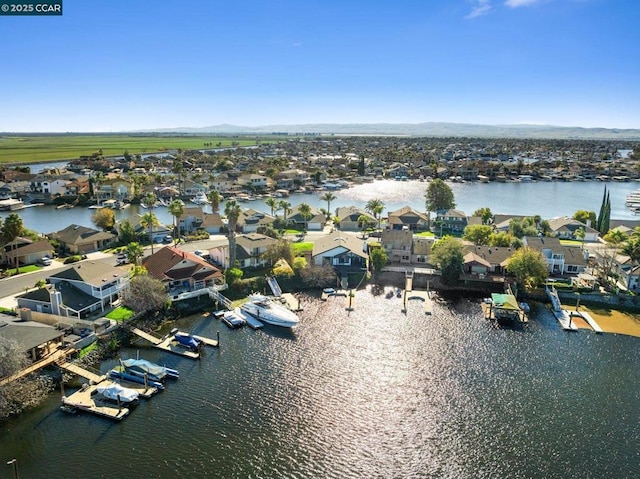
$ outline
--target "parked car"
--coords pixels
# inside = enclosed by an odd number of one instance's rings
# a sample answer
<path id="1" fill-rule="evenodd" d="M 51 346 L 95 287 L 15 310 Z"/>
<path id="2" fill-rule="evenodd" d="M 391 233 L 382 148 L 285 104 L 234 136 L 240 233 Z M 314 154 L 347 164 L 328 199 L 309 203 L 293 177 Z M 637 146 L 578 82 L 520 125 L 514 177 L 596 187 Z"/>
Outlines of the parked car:
<path id="1" fill-rule="evenodd" d="M 48 256 L 44 256 L 38 260 L 38 263 L 44 266 L 48 266 L 51 265 L 51 260 Z"/>
<path id="2" fill-rule="evenodd" d="M 168 244 L 172 242 L 173 241 L 173 237 L 170 235 L 166 235 L 163 239 L 163 243 Z"/>

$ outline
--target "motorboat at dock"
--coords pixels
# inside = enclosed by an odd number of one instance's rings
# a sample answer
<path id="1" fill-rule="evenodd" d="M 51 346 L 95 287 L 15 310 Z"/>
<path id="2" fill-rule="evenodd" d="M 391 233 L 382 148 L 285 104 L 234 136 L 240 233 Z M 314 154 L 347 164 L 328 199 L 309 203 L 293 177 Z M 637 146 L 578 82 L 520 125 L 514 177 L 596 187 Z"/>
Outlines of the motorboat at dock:
<path id="1" fill-rule="evenodd" d="M 248 313 L 262 322 L 268 324 L 288 328 L 294 327 L 299 323 L 299 319 L 298 315 L 286 307 L 276 302 L 269 297 L 261 294 L 250 294 L 248 301 L 240 307 L 242 311 Z"/>
<path id="2" fill-rule="evenodd" d="M 146 374 L 149 379 L 156 381 L 161 381 L 166 378 L 179 379 L 179 372 L 175 369 L 165 367 L 143 359 L 127 359 L 121 361 L 121 365 L 130 373 L 135 375 L 142 376 Z"/>

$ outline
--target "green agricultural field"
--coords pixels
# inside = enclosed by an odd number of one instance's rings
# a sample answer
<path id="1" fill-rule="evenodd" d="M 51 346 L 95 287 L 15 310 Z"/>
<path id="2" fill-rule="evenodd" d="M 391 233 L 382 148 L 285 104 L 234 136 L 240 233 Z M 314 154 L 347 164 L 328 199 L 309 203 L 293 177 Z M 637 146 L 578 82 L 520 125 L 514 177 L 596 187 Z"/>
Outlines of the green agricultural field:
<path id="1" fill-rule="evenodd" d="M 259 142 L 265 143 L 279 141 L 279 137 L 236 136 L 232 137 L 178 136 L 102 135 L 35 135 L 31 136 L 0 136 L 0 164 L 20 164 L 59 160 L 75 159 L 81 156 L 88 156 L 101 149 L 104 156 L 121 155 L 127 150 L 131 154 L 150 153 L 176 149 L 201 149 L 210 144 L 214 147 L 230 147 L 233 143 L 239 146 L 252 146 Z"/>

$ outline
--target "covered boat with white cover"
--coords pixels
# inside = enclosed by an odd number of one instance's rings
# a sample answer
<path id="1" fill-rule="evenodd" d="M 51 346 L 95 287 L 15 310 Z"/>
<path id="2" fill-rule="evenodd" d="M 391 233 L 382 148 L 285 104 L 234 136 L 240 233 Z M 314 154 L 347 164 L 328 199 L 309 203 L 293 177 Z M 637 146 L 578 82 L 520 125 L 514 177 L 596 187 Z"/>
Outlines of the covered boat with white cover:
<path id="1" fill-rule="evenodd" d="M 96 389 L 96 391 L 107 399 L 114 401 L 120 401 L 124 403 L 129 403 L 138 400 L 139 396 L 138 392 L 132 389 L 123 387 L 119 384 L 115 383 L 111 383 L 106 385 L 99 385 Z"/>

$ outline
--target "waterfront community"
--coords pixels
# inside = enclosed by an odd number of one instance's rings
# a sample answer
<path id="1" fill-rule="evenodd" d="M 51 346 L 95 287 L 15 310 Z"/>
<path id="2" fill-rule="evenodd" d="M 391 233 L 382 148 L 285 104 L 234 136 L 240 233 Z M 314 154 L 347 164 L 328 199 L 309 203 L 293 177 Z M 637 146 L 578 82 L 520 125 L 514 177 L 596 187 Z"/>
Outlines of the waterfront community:
<path id="1" fill-rule="evenodd" d="M 171 390 L 180 390 L 184 377 L 156 396 L 166 383 L 125 371 L 121 354 L 138 354 L 167 362 L 148 348 L 206 363 L 210 353 L 202 353 L 204 344 L 224 350 L 228 335 L 245 325 L 265 331 L 250 333 L 253 337 L 297 338 L 323 300 L 347 317 L 383 298 L 394 305 L 396 318 L 421 316 L 435 322 L 447 317 L 453 298 L 466 298 L 465 314 L 480 319 L 487 328 L 505 332 L 531 330 L 546 309 L 556 320 L 558 333 L 583 330 L 639 336 L 636 293 L 640 276 L 634 183 L 640 175 L 633 143 L 558 142 L 552 152 L 538 146 L 509 152 L 491 142 L 446 139 L 423 140 L 378 138 L 299 138 L 230 149 L 178 150 L 146 155 L 105 156 L 98 152 L 40 170 L 37 165 L 5 167 L 2 171 L 3 270 L 0 338 L 11 343 L 12 350 L 25 356 L 0 382 L 6 401 L 15 401 L 7 391 L 43 371 L 59 371 L 62 410 L 87 412 L 118 420 L 128 418 L 139 398 L 148 397 L 150 406 Z M 572 215 L 504 214 L 479 204 L 471 211 L 459 210 L 457 192 L 460 185 L 491 189 L 493 183 L 529 186 L 586 184 L 601 208 L 575 210 Z M 358 188 L 374 191 L 395 191 L 392 209 L 378 196 L 350 202 L 349 192 Z M 533 252 L 543 267 L 520 272 L 514 267 L 523 252 Z M 611 192 L 618 184 L 627 185 L 624 204 L 611 205 Z M 172 326 L 195 314 L 205 334 L 192 323 L 182 333 Z M 612 207 L 627 211 L 622 219 L 611 215 Z M 77 218 L 79 223 L 64 224 L 54 218 Z M 86 379 L 80 385 L 69 377 L 70 372 Z M 222 340 L 215 324 L 227 326 Z M 52 220 L 58 229 L 41 231 Z M 26 406 L 14 404 L 16 412 Z"/>

